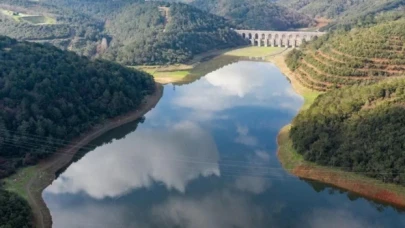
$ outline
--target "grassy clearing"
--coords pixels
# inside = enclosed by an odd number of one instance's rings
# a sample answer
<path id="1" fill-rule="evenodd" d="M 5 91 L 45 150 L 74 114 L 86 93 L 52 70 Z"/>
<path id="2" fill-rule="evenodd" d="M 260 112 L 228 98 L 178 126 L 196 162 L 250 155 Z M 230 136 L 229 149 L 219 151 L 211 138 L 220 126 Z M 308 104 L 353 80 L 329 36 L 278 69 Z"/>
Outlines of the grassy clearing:
<path id="1" fill-rule="evenodd" d="M 26 14 L 19 12 L 9 11 L 11 10 L 0 9 L 0 13 L 1 13 L 14 19 L 15 21 L 20 22 L 25 22 L 36 25 L 52 24 L 56 24 L 56 19 L 48 16 L 38 15 L 32 15 Z"/>
<path id="2" fill-rule="evenodd" d="M 275 47 L 267 47 L 249 46 L 251 47 L 246 47 L 230 51 L 225 53 L 225 55 L 228 55 L 242 57 L 264 57 L 275 53 L 283 50 L 285 48 Z"/>
<path id="3" fill-rule="evenodd" d="M 184 78 L 190 73 L 190 69 L 192 69 L 192 66 L 187 65 L 183 64 L 178 64 L 180 65 L 159 66 L 140 66 L 130 67 L 140 70 L 142 70 L 152 75 L 156 81 L 162 84 L 170 83 L 178 81 L 180 81 Z"/>
<path id="4" fill-rule="evenodd" d="M 278 138 L 277 140 L 279 145 L 278 150 L 278 155 L 279 159 L 281 162 L 283 167 L 287 170 L 291 170 L 295 168 L 297 166 L 305 162 L 301 154 L 296 153 L 294 149 L 293 150 L 292 142 L 289 137 L 289 131 L 291 127 L 291 125 L 289 124 L 281 129 L 279 133 Z"/>
<path id="5" fill-rule="evenodd" d="M 25 192 L 25 187 L 28 181 L 35 175 L 37 171 L 37 167 L 35 166 L 29 166 L 31 167 L 26 167 L 18 170 L 15 174 L 4 179 L 4 188 L 9 191 L 14 192 L 21 196 L 22 197 L 27 200 L 28 198 L 26 190 Z"/>
<path id="6" fill-rule="evenodd" d="M 158 66 L 130 66 L 128 67 L 144 71 L 154 76 L 156 81 L 163 84 L 170 83 L 182 84 L 193 81 L 212 71 L 231 63 L 235 62 L 245 57 L 263 57 L 278 53 L 284 50 L 284 48 L 270 47 L 255 47 L 246 47 L 230 50 L 216 50 L 198 55 L 191 61 L 187 64 L 166 65 Z"/>
<path id="7" fill-rule="evenodd" d="M 189 71 L 183 70 L 184 71 L 180 71 L 162 72 L 156 72 L 152 73 L 153 76 L 155 80 L 156 81 L 163 84 L 168 83 L 175 81 L 180 81 L 184 78 L 189 74 Z"/>
<path id="8" fill-rule="evenodd" d="M 46 16 L 26 16 L 22 17 L 19 18 L 24 21 L 33 24 L 54 24 L 56 23 L 56 19 Z"/>

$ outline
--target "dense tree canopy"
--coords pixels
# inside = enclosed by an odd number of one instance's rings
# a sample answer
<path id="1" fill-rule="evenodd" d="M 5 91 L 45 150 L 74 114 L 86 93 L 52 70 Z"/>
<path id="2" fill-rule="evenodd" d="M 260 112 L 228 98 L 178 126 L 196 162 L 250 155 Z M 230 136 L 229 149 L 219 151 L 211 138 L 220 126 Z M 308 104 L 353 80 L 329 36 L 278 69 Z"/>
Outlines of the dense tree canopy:
<path id="1" fill-rule="evenodd" d="M 405 105 L 405 79 L 393 79 L 368 86 L 355 86 L 344 89 L 331 91 L 320 96 L 309 109 L 302 112 L 295 118 L 290 134 L 294 148 L 308 160 L 323 165 L 340 167 L 345 170 L 356 172 L 387 182 L 392 182 L 405 185 Z"/>
<path id="2" fill-rule="evenodd" d="M 246 29 L 277 30 L 285 30 L 303 27 L 307 27 L 313 23 L 310 17 L 274 3 L 274 2 L 267 0 L 196 0 L 191 3 L 192 5 L 204 10 L 224 17 L 230 20 L 236 26 Z"/>
<path id="3" fill-rule="evenodd" d="M 168 3 L 164 5 L 160 3 L 149 2 L 144 4 L 134 4 L 118 13 L 111 19 L 107 25 L 107 30 L 113 38 L 111 46 L 104 56 L 108 59 L 117 61 L 124 64 L 150 64 L 177 63 L 187 61 L 194 55 L 214 49 L 228 48 L 240 45 L 246 44 L 246 41 L 232 30 L 224 18 L 207 13 L 185 4 L 173 3 Z"/>
<path id="4" fill-rule="evenodd" d="M 0 104 L 0 178 L 7 175 L 19 166 L 35 162 L 36 159 L 44 157 L 66 144 L 65 140 L 69 140 L 106 119 L 111 118 L 135 109 L 141 104 L 145 96 L 153 92 L 155 88 L 153 78 L 145 73 L 131 70 L 113 63 L 98 60 L 92 61 L 73 53 L 60 50 L 54 47 L 31 43 L 21 42 L 5 37 L 0 37 Z"/>
<path id="5" fill-rule="evenodd" d="M 384 11 L 396 9 L 404 4 L 403 0 L 337 0 L 275 0 L 280 4 L 298 10 L 298 11 L 312 16 L 316 16 L 337 19 L 335 18 L 344 19 L 348 19 L 371 14 Z"/>
<path id="6" fill-rule="evenodd" d="M 30 208 L 27 202 L 14 193 L 8 192 L 0 188 L 0 228 L 28 228 L 32 227 L 32 222 L 31 224 L 32 217 Z"/>
<path id="7" fill-rule="evenodd" d="M 126 64 L 155 64 L 184 62 L 200 52 L 237 46 L 246 43 L 241 37 L 231 30 L 231 26 L 224 18 L 203 12 L 188 5 L 176 3 L 154 2 L 146 2 L 142 0 L 120 0 L 116 1 L 102 0 L 57 0 L 31 1 L 18 1 L 4 0 L 14 12 L 48 16 L 56 19 L 55 23 L 34 24 L 0 12 L 1 19 L 4 25 L 0 26 L 0 34 L 23 40 L 45 43 L 49 43 L 63 49 L 73 51 L 78 54 L 93 57 L 100 57 Z"/>

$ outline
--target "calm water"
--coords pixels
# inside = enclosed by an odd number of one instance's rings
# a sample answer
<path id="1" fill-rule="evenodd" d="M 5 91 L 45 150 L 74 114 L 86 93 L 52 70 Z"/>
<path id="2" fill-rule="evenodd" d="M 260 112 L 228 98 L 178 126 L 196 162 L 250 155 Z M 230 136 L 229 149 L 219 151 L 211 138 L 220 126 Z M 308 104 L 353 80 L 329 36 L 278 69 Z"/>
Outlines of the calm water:
<path id="1" fill-rule="evenodd" d="M 280 128 L 290 122 L 302 104 L 302 98 L 294 92 L 286 79 L 274 65 L 267 63 L 241 61 L 221 68 L 190 84 L 176 87 L 167 84 L 163 97 L 157 107 L 147 114 L 144 123 L 133 123 L 112 131 L 88 145 L 83 153 L 44 191 L 43 195 L 53 217 L 54 227 L 74 228 L 79 227 L 183 227 L 199 228 L 270 227 L 405 227 L 405 215 L 397 210 L 318 183 L 304 181 L 290 175 L 282 169 L 276 156 L 276 137 Z"/>

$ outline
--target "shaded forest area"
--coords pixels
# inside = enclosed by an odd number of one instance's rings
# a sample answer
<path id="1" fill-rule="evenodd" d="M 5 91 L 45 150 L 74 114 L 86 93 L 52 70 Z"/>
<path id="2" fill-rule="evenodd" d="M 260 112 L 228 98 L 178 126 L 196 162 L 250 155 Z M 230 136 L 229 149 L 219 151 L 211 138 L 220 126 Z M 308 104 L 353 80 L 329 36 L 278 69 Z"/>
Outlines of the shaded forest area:
<path id="1" fill-rule="evenodd" d="M 66 52 L 51 46 L 25 42 L 21 42 L 5 37 L 0 37 L 0 66 L 2 70 L 0 80 L 0 179 L 12 173 L 17 168 L 24 165 L 33 164 L 39 159 L 54 153 L 58 148 L 66 146 L 70 140 L 103 121 L 136 109 L 143 101 L 146 95 L 153 93 L 155 86 L 153 78 L 146 73 L 126 68 L 114 63 L 100 60 L 92 61 L 85 57 L 81 57 L 71 52 Z"/>
<path id="2" fill-rule="evenodd" d="M 32 217 L 31 210 L 27 202 L 19 196 L 14 193 L 5 191 L 0 188 L 0 228 L 28 228 L 32 227 Z"/>

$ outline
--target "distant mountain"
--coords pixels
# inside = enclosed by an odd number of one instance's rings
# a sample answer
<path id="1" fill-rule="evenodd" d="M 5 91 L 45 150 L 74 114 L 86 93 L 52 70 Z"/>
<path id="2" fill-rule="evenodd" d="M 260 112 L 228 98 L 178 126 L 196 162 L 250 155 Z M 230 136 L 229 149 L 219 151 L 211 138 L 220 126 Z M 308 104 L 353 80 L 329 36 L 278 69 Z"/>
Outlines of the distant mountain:
<path id="1" fill-rule="evenodd" d="M 298 11 L 299 12 L 309 15 L 313 17 L 323 17 L 332 19 L 345 20 L 349 20 L 368 15 L 383 12 L 394 10 L 399 8 L 405 4 L 404 0 L 327 0 L 276 0 L 279 4 Z"/>
<path id="2" fill-rule="evenodd" d="M 222 17 L 207 13 L 189 5 L 180 3 L 167 3 L 147 2 L 133 4 L 116 13 L 106 24 L 106 32 L 113 38 L 110 47 L 107 52 L 103 57 L 126 65 L 147 64 L 155 64 L 178 63 L 187 61 L 197 54 L 211 50 L 216 49 L 228 48 L 246 44 L 245 40 L 234 32 L 231 28 L 232 26 Z"/>
<path id="3" fill-rule="evenodd" d="M 209 50 L 227 48 L 245 44 L 243 39 L 230 29 L 234 26 L 223 18 L 202 11 L 187 4 L 137 0 L 45 0 L 41 1 L 3 0 L 6 4 L 4 10 L 0 11 L 0 35 L 6 35 L 21 40 L 25 40 L 42 43 L 49 43 L 65 50 L 70 50 L 84 56 L 106 58 L 124 64 L 156 64 L 177 63 L 187 61 L 195 55 Z M 44 23 L 32 23 L 25 15 L 37 15 Z"/>
<path id="4" fill-rule="evenodd" d="M 196 7 L 212 13 L 218 15 L 225 17 L 241 28 L 250 29 L 275 30 L 284 30 L 307 27 L 315 22 L 311 18 L 294 10 L 291 10 L 286 7 L 276 4 L 275 4 L 273 0 L 193 0 L 190 4 Z"/>

